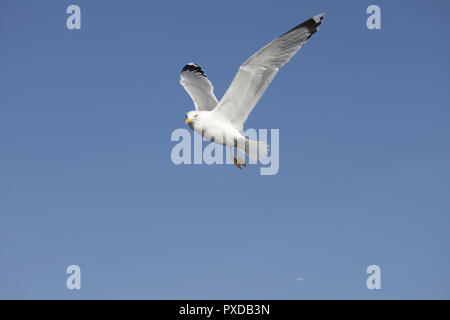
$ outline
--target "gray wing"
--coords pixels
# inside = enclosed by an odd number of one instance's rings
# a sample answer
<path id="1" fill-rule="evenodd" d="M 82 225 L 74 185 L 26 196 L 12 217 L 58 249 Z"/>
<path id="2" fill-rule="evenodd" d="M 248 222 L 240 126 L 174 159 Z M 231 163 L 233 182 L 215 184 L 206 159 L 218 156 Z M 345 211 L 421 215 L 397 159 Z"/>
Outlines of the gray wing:
<path id="1" fill-rule="evenodd" d="M 324 14 L 319 14 L 300 24 L 262 48 L 241 65 L 234 79 L 214 112 L 220 113 L 222 116 L 231 121 L 238 130 L 242 130 L 243 126 L 249 115 L 275 76 L 279 69 L 289 61 L 292 57 L 312 35 L 316 32 L 324 17 Z"/>
<path id="2" fill-rule="evenodd" d="M 200 111 L 209 110 L 213 110 L 218 103 L 218 101 L 213 92 L 214 89 L 211 83 L 206 76 L 200 66 L 194 63 L 190 63 L 183 67 L 180 76 L 180 83 L 185 89 L 192 99 L 195 105 L 196 110 Z"/>

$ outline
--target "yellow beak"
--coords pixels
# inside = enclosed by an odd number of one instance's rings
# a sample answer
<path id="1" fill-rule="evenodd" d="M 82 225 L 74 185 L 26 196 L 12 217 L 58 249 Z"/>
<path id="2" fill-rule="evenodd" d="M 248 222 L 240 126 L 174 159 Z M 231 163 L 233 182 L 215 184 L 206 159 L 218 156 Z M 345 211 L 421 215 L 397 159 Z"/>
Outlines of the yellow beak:
<path id="1" fill-rule="evenodd" d="M 186 118 L 185 124 L 187 124 L 191 122 L 193 122 L 188 118 Z"/>

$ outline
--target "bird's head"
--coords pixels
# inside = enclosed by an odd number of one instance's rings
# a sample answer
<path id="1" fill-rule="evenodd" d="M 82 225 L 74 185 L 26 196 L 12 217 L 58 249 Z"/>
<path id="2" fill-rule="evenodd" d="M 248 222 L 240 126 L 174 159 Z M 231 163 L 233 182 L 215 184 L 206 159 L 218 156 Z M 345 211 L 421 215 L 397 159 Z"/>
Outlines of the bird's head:
<path id="1" fill-rule="evenodd" d="M 196 121 L 198 116 L 198 112 L 196 111 L 190 111 L 186 114 L 186 118 L 185 123 L 191 125 Z"/>

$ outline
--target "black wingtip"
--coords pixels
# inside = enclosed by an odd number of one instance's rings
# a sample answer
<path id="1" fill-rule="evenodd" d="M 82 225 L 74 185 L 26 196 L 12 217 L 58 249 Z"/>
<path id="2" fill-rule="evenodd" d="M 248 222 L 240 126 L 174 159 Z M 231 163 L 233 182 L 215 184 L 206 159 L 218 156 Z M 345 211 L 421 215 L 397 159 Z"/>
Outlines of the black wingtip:
<path id="1" fill-rule="evenodd" d="M 283 36 L 295 30 L 302 28 L 306 28 L 310 34 L 308 37 L 308 40 L 316 31 L 317 33 L 318 28 L 317 28 L 321 23 L 325 16 L 326 15 L 322 13 L 317 15 L 312 18 L 309 19 L 298 25 L 282 35 Z"/>
<path id="2" fill-rule="evenodd" d="M 205 73 L 204 72 L 200 66 L 194 63 L 188 63 L 182 68 L 181 73 L 188 71 L 195 72 L 205 77 L 206 77 Z"/>

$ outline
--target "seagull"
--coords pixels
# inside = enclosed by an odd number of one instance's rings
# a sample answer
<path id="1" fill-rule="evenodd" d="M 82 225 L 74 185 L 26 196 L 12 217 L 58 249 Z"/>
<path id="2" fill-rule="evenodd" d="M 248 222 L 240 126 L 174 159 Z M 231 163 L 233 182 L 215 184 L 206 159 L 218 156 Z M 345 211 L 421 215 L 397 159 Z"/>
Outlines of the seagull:
<path id="1" fill-rule="evenodd" d="M 246 161 L 239 156 L 239 150 L 243 151 L 252 159 L 257 160 L 268 155 L 269 147 L 266 142 L 247 139 L 241 132 L 249 115 L 281 67 L 287 63 L 309 38 L 316 32 L 324 17 L 324 14 L 318 14 L 293 28 L 265 46 L 244 62 L 240 67 L 231 84 L 219 102 L 214 93 L 214 88 L 201 67 L 194 63 L 189 63 L 183 67 L 180 76 L 180 82 L 194 102 L 195 110 L 187 112 L 185 123 L 204 138 L 218 144 L 229 146 L 233 163 L 239 168 L 246 167 Z M 236 148 L 237 160 L 234 156 L 233 148 Z"/>

